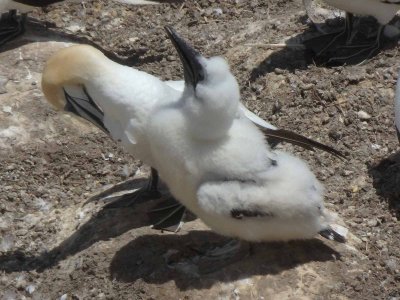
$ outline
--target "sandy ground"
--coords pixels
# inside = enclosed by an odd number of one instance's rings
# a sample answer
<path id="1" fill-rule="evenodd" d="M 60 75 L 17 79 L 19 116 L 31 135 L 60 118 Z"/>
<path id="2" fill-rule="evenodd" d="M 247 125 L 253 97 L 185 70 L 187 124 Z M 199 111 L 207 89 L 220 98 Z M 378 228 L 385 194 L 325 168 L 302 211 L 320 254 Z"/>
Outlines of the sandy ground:
<path id="1" fill-rule="evenodd" d="M 313 31 L 306 23 L 307 18 L 300 0 L 264 1 L 205 1 L 169 1 L 153 6 L 132 6 L 103 1 L 85 1 L 84 8 L 79 4 L 61 4 L 45 11 L 37 10 L 32 13 L 26 36 L 8 45 L 0 54 L 0 295 L 4 299 L 315 299 L 400 299 L 400 201 L 400 161 L 393 117 L 393 97 L 399 62 L 396 42 L 387 43 L 384 49 L 364 65 L 329 68 L 315 65 L 309 52 L 295 47 L 282 48 L 270 44 L 281 44 L 288 40 L 295 44 Z M 276 126 L 292 130 L 336 147 L 347 155 L 348 161 L 339 160 L 319 151 L 310 152 L 287 145 L 279 146 L 304 158 L 325 186 L 327 207 L 338 214 L 350 231 L 348 244 L 338 244 L 320 239 L 301 242 L 256 244 L 252 256 L 245 251 L 229 262 L 209 261 L 203 257 L 204 250 L 226 243 L 226 239 L 210 231 L 198 220 L 185 223 L 179 234 L 163 233 L 150 229 L 146 211 L 160 201 L 156 199 L 125 208 L 103 208 L 103 203 L 83 203 L 114 184 L 127 180 L 135 187 L 144 186 L 148 168 L 116 147 L 105 135 L 88 124 L 55 112 L 46 104 L 40 89 L 40 76 L 45 60 L 57 50 L 68 45 L 67 35 L 79 36 L 81 42 L 94 43 L 114 59 L 166 79 L 181 78 L 180 63 L 162 28 L 165 24 L 172 25 L 206 55 L 224 55 L 238 79 L 246 106 Z"/>

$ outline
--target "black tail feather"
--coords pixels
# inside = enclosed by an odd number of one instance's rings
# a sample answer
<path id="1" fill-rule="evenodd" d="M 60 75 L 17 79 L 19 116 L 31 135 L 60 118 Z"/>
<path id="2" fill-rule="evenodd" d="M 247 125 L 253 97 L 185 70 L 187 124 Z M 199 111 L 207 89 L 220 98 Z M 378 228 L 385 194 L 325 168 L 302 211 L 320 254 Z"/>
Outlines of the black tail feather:
<path id="1" fill-rule="evenodd" d="M 329 229 L 325 229 L 319 232 L 319 234 L 323 237 L 327 239 L 337 241 L 335 242 L 345 243 L 346 241 L 345 237 L 341 235 L 335 231 L 331 228 L 327 228 Z"/>
<path id="2" fill-rule="evenodd" d="M 330 146 L 328 146 L 310 139 L 299 134 L 283 129 L 275 129 L 277 130 L 266 128 L 260 128 L 265 136 L 271 138 L 282 141 L 288 142 L 306 149 L 309 150 L 319 149 L 327 152 L 339 158 L 346 158 L 344 154 Z"/>

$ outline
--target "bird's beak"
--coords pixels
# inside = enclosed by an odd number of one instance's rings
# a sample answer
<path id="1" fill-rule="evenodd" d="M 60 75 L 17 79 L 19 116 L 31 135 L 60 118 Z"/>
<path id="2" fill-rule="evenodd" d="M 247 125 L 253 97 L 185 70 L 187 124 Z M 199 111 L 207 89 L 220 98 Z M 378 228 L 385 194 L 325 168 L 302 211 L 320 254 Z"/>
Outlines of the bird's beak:
<path id="1" fill-rule="evenodd" d="M 204 80 L 205 72 L 204 68 L 200 62 L 201 54 L 192 47 L 184 40 L 181 38 L 173 28 L 169 26 L 165 26 L 165 29 L 169 38 L 172 42 L 178 53 L 184 69 L 184 73 L 185 83 L 191 85 L 195 88 L 200 81 Z"/>
<path id="2" fill-rule="evenodd" d="M 96 104 L 88 93 L 85 87 L 83 90 L 87 98 L 85 99 L 77 97 L 73 97 L 64 90 L 64 93 L 66 101 L 65 105 L 64 110 L 72 113 L 80 117 L 85 119 L 93 124 L 102 130 L 106 133 L 109 133 L 103 122 L 104 118 L 104 114 L 100 107 Z"/>

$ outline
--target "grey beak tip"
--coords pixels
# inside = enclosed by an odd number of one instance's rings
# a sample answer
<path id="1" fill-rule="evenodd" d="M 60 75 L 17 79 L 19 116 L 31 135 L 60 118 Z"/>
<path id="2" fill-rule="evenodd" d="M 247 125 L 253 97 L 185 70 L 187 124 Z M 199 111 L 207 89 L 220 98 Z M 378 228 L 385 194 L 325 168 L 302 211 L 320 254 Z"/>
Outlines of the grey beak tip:
<path id="1" fill-rule="evenodd" d="M 204 69 L 199 60 L 201 54 L 197 51 L 182 38 L 179 35 L 172 27 L 167 25 L 164 28 L 169 38 L 173 44 L 179 56 L 183 66 L 184 72 L 185 82 L 195 87 L 200 80 L 201 82 L 204 78 Z"/>

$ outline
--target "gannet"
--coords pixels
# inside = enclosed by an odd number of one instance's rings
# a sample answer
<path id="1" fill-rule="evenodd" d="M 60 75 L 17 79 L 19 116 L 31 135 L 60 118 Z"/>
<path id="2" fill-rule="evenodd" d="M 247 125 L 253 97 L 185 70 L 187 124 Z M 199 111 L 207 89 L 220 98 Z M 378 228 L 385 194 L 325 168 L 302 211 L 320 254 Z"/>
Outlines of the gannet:
<path id="1" fill-rule="evenodd" d="M 149 117 L 146 129 L 153 159 L 154 166 L 174 197 L 212 229 L 223 235 L 251 242 L 270 241 L 283 241 L 312 238 L 318 234 L 330 239 L 344 241 L 343 237 L 331 228 L 332 217 L 323 206 L 323 188 L 305 162 L 284 152 L 271 150 L 261 130 L 247 118 L 236 115 L 240 105 L 239 86 L 226 61 L 221 57 L 214 57 L 207 59 L 189 45 L 170 27 L 166 27 L 167 34 L 173 43 L 183 64 L 185 87 L 182 95 L 177 102 L 156 107 Z"/>
<path id="2" fill-rule="evenodd" d="M 347 36 L 346 40 L 348 43 L 351 36 L 353 14 L 365 16 L 372 16 L 377 20 L 380 25 L 375 42 L 351 57 L 357 55 L 362 52 L 369 51 L 368 57 L 369 56 L 380 47 L 380 41 L 385 25 L 389 23 L 400 9 L 400 0 L 323 0 L 326 4 L 346 12 L 345 30 L 340 33 L 325 47 L 321 50 L 319 54 L 324 51 L 339 37 L 345 35 Z M 304 5 L 307 7 L 312 0 L 303 0 Z"/>
<path id="3" fill-rule="evenodd" d="M 153 75 L 113 62 L 102 54 L 99 50 L 87 45 L 77 45 L 60 50 L 48 60 L 42 76 L 42 90 L 47 100 L 57 109 L 67 111 L 89 121 L 104 131 L 124 149 L 134 157 L 153 167 L 149 185 L 143 192 L 153 195 L 157 192 L 158 175 L 154 167 L 153 157 L 149 148 L 148 136 L 146 130 L 148 119 L 155 107 L 175 104 L 183 94 L 184 81 L 163 81 Z M 239 103 L 238 108 L 235 112 L 235 117 L 249 119 L 262 129 L 266 136 L 290 142 L 308 149 L 315 147 L 329 152 L 337 156 L 341 156 L 340 152 L 332 148 L 292 132 L 275 127 L 248 110 L 243 104 Z M 181 207 L 177 205 L 168 214 L 176 212 L 182 212 Z"/>

